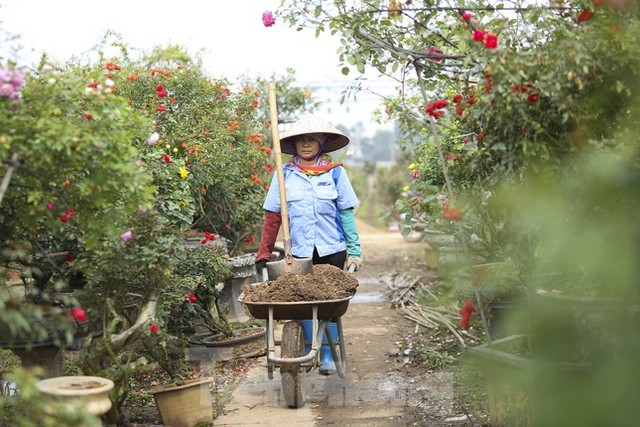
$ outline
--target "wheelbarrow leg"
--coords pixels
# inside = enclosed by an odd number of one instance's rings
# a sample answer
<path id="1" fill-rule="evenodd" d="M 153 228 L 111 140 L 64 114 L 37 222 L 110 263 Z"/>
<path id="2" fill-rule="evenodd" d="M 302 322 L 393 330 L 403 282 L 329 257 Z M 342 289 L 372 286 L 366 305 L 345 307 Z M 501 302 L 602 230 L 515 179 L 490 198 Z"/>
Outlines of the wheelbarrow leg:
<path id="1" fill-rule="evenodd" d="M 274 326 L 275 325 L 274 318 L 273 307 L 269 305 L 268 311 L 267 328 L 267 332 L 266 336 L 267 340 L 267 363 L 268 377 L 270 380 L 273 379 L 273 372 L 275 364 L 272 361 L 275 356 L 275 349 Z"/>
<path id="2" fill-rule="evenodd" d="M 339 340 L 336 342 L 332 342 L 332 339 L 330 339 L 330 346 L 335 364 L 336 370 L 340 378 L 344 378 L 345 374 L 347 371 L 347 364 L 345 343 L 341 317 L 334 320 L 336 324 L 337 328 L 337 334 L 333 334 L 331 338 Z M 339 355 L 336 353 L 339 348 Z"/>

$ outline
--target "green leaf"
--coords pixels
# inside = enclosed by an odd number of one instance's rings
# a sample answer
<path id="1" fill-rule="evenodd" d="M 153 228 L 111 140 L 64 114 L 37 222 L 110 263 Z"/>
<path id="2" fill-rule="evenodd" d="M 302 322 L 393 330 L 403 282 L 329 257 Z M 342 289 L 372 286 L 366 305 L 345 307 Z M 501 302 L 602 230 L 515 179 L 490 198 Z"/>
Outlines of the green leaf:
<path id="1" fill-rule="evenodd" d="M 29 191 L 27 197 L 27 202 L 33 204 L 39 204 L 43 201 L 43 196 L 42 191 L 38 190 L 33 190 L 35 191 Z"/>

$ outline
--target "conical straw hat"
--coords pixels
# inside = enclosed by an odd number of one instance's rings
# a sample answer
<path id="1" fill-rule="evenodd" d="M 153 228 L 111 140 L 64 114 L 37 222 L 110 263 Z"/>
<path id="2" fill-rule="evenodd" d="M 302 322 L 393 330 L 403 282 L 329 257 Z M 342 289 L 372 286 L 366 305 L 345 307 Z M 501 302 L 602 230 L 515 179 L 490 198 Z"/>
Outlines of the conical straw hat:
<path id="1" fill-rule="evenodd" d="M 330 124 L 314 116 L 306 116 L 292 124 L 290 128 L 283 132 L 282 136 L 280 137 L 281 151 L 286 154 L 296 154 L 294 143 L 297 136 L 307 134 L 321 133 L 326 135 L 327 139 L 321 146 L 321 151 L 326 153 L 335 151 L 344 147 L 349 143 L 349 139 L 346 135 Z"/>

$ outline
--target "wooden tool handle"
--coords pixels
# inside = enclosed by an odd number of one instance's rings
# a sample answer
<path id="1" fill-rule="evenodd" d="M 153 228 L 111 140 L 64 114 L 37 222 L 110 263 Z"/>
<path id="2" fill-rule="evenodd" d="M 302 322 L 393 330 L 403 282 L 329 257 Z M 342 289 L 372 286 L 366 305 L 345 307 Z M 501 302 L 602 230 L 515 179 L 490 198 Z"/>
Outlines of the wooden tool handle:
<path id="1" fill-rule="evenodd" d="M 275 82 L 269 82 L 269 93 L 270 116 L 273 144 L 275 156 L 277 177 L 278 179 L 281 211 L 283 235 L 285 254 L 287 258 L 291 258 L 291 249 L 289 223 L 283 167 L 282 160 L 282 156 L 278 128 L 278 119 L 276 99 L 276 86 Z"/>

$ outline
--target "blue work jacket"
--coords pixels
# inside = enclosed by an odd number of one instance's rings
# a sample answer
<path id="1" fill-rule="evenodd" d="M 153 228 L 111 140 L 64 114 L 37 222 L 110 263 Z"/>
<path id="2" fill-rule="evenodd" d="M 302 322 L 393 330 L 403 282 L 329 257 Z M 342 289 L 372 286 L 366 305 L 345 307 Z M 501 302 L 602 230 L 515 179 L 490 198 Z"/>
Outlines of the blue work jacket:
<path id="1" fill-rule="evenodd" d="M 346 249 L 345 235 L 341 225 L 339 211 L 356 207 L 359 201 L 354 191 L 344 168 L 340 166 L 320 175 L 308 175 L 302 172 L 288 162 L 283 168 L 290 230 L 292 255 L 298 257 L 312 257 L 314 246 L 321 257 L 333 254 Z M 277 174 L 274 175 L 263 206 L 266 211 L 281 212 Z"/>

